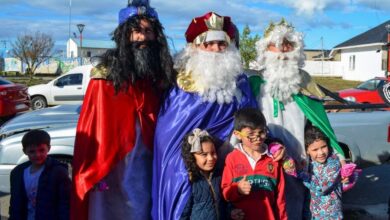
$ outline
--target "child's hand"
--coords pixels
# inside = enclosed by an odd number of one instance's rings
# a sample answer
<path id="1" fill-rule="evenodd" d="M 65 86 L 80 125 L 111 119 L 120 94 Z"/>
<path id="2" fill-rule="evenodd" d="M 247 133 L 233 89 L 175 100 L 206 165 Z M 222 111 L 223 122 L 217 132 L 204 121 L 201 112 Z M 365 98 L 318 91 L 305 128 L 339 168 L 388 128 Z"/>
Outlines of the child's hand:
<path id="1" fill-rule="evenodd" d="M 349 183 L 349 177 L 345 177 L 344 178 L 343 177 L 341 181 L 344 185 L 345 184 Z"/>
<path id="2" fill-rule="evenodd" d="M 279 145 L 281 146 L 273 155 L 273 159 L 274 157 L 273 161 L 279 161 L 283 159 L 284 157 L 285 159 L 286 153 L 286 149 L 283 145 Z"/>
<path id="3" fill-rule="evenodd" d="M 231 219 L 236 220 L 243 220 L 245 216 L 245 213 L 241 210 L 243 209 L 233 209 L 231 212 Z"/>
<path id="4" fill-rule="evenodd" d="M 238 192 L 243 195 L 249 195 L 251 190 L 251 185 L 247 180 L 247 176 L 245 175 L 238 183 Z"/>

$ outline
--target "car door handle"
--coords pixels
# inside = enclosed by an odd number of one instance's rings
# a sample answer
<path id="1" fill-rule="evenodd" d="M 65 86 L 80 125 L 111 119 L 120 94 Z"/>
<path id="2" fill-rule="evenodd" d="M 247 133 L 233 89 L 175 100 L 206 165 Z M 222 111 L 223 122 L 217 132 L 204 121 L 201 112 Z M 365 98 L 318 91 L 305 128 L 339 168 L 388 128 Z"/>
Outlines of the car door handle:
<path id="1" fill-rule="evenodd" d="M 79 90 L 83 88 L 81 87 L 77 87 L 78 90 L 79 88 Z"/>

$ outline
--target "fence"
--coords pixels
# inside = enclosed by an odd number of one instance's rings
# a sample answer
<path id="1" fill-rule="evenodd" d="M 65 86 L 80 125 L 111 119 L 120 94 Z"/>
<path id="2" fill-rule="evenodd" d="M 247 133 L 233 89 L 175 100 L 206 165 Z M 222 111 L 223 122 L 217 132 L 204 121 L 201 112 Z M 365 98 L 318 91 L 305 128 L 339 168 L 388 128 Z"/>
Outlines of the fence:
<path id="1" fill-rule="evenodd" d="M 39 66 L 38 67 L 35 72 L 37 74 L 55 74 L 59 75 L 68 71 L 73 68 L 77 66 L 80 66 L 81 62 L 81 58 L 50 58 L 44 62 Z M 9 72 L 18 72 L 23 74 L 26 72 L 27 66 L 26 64 L 22 64 L 19 59 L 13 58 L 4 58 L 2 61 L 3 65 L 0 65 L 0 71 Z M 82 58 L 83 60 L 82 61 L 83 65 L 90 64 L 90 59 L 88 58 Z"/>
<path id="2" fill-rule="evenodd" d="M 305 65 L 303 69 L 309 73 L 314 76 L 337 76 L 342 77 L 343 75 L 343 68 L 340 61 L 305 61 Z"/>

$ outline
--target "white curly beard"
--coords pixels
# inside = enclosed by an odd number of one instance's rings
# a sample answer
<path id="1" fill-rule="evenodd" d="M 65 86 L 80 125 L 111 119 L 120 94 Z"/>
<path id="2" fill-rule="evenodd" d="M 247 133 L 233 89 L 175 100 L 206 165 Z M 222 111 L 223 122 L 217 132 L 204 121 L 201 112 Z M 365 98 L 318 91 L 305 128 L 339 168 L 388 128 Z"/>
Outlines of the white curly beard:
<path id="1" fill-rule="evenodd" d="M 175 58 L 175 68 L 185 71 L 185 73 L 190 74 L 198 88 L 203 88 L 198 92 L 204 101 L 213 102 L 217 101 L 220 104 L 232 102 L 234 96 L 239 97 L 241 93 L 236 86 L 236 79 L 242 72 L 242 65 L 239 51 L 234 46 L 230 46 L 223 52 L 210 52 L 195 48 L 189 45 Z"/>
<path id="2" fill-rule="evenodd" d="M 299 73 L 299 67 L 298 63 L 299 59 L 299 50 L 295 50 L 287 53 L 276 52 L 272 52 L 268 51 L 264 53 L 265 59 L 263 76 L 266 81 L 264 88 L 266 93 L 270 94 L 270 96 L 284 103 L 289 103 L 292 99 L 292 95 L 298 93 L 300 88 L 300 84 L 302 79 Z"/>

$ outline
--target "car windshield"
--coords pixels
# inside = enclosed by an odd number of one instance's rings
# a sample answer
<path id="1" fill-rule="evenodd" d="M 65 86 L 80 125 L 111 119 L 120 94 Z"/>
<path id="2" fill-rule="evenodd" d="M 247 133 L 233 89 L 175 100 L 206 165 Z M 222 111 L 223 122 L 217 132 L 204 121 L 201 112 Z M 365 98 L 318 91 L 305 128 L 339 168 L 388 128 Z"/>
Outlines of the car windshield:
<path id="1" fill-rule="evenodd" d="M 13 83 L 7 80 L 5 80 L 5 79 L 0 77 L 0 85 L 4 85 L 11 84 Z"/>
<path id="2" fill-rule="evenodd" d="M 377 79 L 373 79 L 369 80 L 357 86 L 357 89 L 368 90 L 376 90 L 379 86 L 383 84 L 383 80 Z"/>

